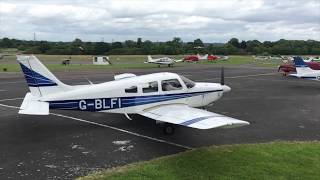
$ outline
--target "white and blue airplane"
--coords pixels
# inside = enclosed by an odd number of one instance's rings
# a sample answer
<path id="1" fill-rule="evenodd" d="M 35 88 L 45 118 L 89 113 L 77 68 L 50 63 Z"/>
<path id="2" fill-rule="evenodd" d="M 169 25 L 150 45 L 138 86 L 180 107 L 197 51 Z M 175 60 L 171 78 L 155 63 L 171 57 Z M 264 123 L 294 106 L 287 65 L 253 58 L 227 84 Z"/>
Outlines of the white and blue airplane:
<path id="1" fill-rule="evenodd" d="M 296 73 L 294 74 L 290 74 L 290 76 L 292 76 L 305 79 L 312 80 L 320 80 L 320 70 L 314 70 L 309 67 L 304 61 L 301 57 L 293 57 L 293 59 L 296 69 Z"/>
<path id="2" fill-rule="evenodd" d="M 208 106 L 222 97 L 223 93 L 230 91 L 232 89 L 224 84 L 224 73 L 222 73 L 221 83 L 196 83 L 180 75 L 166 72 L 137 76 L 131 73 L 127 73 L 114 76 L 115 80 L 108 82 L 98 84 L 80 85 L 71 86 L 63 83 L 59 80 L 33 55 L 18 55 L 17 59 L 21 67 L 30 90 L 25 97 L 19 111 L 20 114 L 39 115 L 49 115 L 49 109 L 56 109 L 86 111 L 95 111 L 107 113 L 118 113 L 123 114 L 130 120 L 129 114 L 138 114 L 155 120 L 163 125 L 165 134 L 172 134 L 174 131 L 174 124 L 200 129 L 206 129 L 222 127 L 236 127 L 250 124 L 248 122 L 236 119 L 204 110 L 195 108 Z"/>
<path id="3" fill-rule="evenodd" d="M 182 62 L 182 58 L 181 60 L 176 60 L 172 58 L 168 57 L 163 57 L 154 59 L 150 56 L 152 55 L 148 55 L 147 57 L 147 61 L 145 61 L 145 63 L 149 63 L 158 64 L 159 68 L 161 64 L 162 65 L 168 65 L 168 67 L 174 66 L 172 65 L 178 62 Z"/>

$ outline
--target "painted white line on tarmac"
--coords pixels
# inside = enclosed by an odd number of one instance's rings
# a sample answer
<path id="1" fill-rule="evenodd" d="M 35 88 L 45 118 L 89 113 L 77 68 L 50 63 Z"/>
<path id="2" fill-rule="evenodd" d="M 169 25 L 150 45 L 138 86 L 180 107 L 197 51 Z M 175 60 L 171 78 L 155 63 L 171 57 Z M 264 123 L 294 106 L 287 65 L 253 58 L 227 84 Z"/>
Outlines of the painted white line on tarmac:
<path id="1" fill-rule="evenodd" d="M 0 106 L 5 107 L 17 109 L 21 109 L 20 108 L 16 106 L 12 106 L 3 104 L 0 104 Z"/>
<path id="2" fill-rule="evenodd" d="M 151 140 L 167 144 L 179 147 L 186 149 L 192 149 L 192 148 L 187 146 L 175 143 L 160 139 L 154 138 L 149 136 L 143 135 L 126 130 L 118 128 L 111 126 L 98 123 L 89 121 L 82 119 L 69 116 L 62 115 L 60 114 L 51 113 L 49 114 L 53 115 L 66 118 L 71 119 L 78 121 L 87 123 L 104 127 L 108 128 L 122 132 L 136 136 Z"/>
<path id="3" fill-rule="evenodd" d="M 50 115 L 52 115 L 65 118 L 74 120 L 78 121 L 95 125 L 102 127 L 103 127 L 119 131 L 125 133 L 133 135 L 139 137 L 147 139 L 154 141 L 171 145 L 182 148 L 190 150 L 191 149 L 192 149 L 191 147 L 179 144 L 164 140 L 155 138 L 148 136 L 136 133 L 126 130 L 118 128 L 111 126 L 98 123 L 74 117 L 63 115 L 62 114 L 50 113 Z M 15 106 L 6 105 L 4 104 L 0 104 L 0 106 L 11 108 L 19 109 L 19 107 Z"/>
<path id="4" fill-rule="evenodd" d="M 245 75 L 237 76 L 225 77 L 225 79 L 232 79 L 241 78 L 252 77 L 263 76 L 267 76 L 279 74 L 278 72 L 274 73 L 265 73 L 259 74 Z M 216 77 L 216 78 L 200 79 L 204 81 L 208 80 L 211 80 L 220 79 L 220 77 Z"/>
<path id="5" fill-rule="evenodd" d="M 0 89 L 0 92 L 8 91 L 6 90 L 4 90 Z"/>
<path id="6" fill-rule="evenodd" d="M 274 82 L 278 82 L 293 83 L 298 85 L 299 84 L 315 84 L 319 85 L 319 81 L 315 80 L 304 80 L 306 79 L 292 77 L 292 79 L 288 79 L 291 77 L 287 78 L 289 77 L 282 79 L 263 79 L 259 78 L 261 79 L 247 78 L 248 79 L 252 80 L 265 81 Z"/>
<path id="7" fill-rule="evenodd" d="M 26 82 L 27 81 L 11 81 L 9 82 L 1 82 L 0 85 L 9 84 L 14 84 Z"/>
<path id="8" fill-rule="evenodd" d="M 7 101 L 20 100 L 25 98 L 20 97 L 18 98 L 14 98 L 4 99 L 0 99 L 0 102 Z"/>

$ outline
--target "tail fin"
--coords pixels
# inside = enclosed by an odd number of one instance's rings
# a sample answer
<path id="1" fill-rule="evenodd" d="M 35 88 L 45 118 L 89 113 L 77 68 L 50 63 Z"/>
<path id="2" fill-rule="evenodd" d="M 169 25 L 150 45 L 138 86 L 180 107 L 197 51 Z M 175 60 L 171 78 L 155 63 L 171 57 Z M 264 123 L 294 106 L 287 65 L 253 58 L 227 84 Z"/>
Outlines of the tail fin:
<path id="1" fill-rule="evenodd" d="M 38 97 L 44 96 L 49 94 L 61 92 L 68 90 L 72 87 L 71 86 L 66 85 L 57 79 L 34 55 L 17 55 L 17 60 L 19 63 L 23 72 L 28 85 L 32 95 Z"/>
<path id="2" fill-rule="evenodd" d="M 310 68 L 304 61 L 301 57 L 297 56 L 298 57 L 293 57 L 294 61 L 293 59 L 296 68 L 297 74 L 298 76 L 299 74 L 299 76 L 304 74 L 316 72 L 316 71 Z"/>
<path id="3" fill-rule="evenodd" d="M 149 55 L 147 56 L 148 60 L 146 61 L 151 62 L 153 60 L 151 56 L 152 55 Z"/>

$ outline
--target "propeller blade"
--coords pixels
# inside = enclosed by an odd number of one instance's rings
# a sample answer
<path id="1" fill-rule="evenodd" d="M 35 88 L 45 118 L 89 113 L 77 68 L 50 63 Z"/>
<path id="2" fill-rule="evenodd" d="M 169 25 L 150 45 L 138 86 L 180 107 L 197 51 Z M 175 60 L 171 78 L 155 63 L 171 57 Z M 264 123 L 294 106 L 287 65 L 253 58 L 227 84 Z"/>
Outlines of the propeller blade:
<path id="1" fill-rule="evenodd" d="M 224 85 L 225 81 L 224 83 L 224 68 L 222 65 L 221 70 L 221 79 L 220 84 L 223 85 Z"/>

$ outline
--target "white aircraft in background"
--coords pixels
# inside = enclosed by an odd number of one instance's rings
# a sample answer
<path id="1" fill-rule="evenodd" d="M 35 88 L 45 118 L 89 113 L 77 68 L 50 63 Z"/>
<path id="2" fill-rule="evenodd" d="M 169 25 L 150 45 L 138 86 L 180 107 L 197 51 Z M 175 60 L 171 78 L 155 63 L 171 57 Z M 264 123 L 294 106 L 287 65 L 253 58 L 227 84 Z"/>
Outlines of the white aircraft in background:
<path id="1" fill-rule="evenodd" d="M 309 67 L 304 61 L 301 57 L 293 57 L 294 60 L 293 61 L 295 65 L 297 74 L 290 74 L 290 76 L 292 76 L 305 79 L 312 80 L 320 80 L 320 70 L 314 70 Z"/>
<path id="2" fill-rule="evenodd" d="M 207 60 L 208 58 L 208 54 L 206 54 L 203 56 L 202 56 L 199 54 L 197 54 L 198 59 L 201 60 Z"/>
<path id="3" fill-rule="evenodd" d="M 118 113 L 123 114 L 130 120 L 129 114 L 138 114 L 155 120 L 163 125 L 165 134 L 172 134 L 174 131 L 174 124 L 200 129 L 206 129 L 222 127 L 236 127 L 249 124 L 248 122 L 239 120 L 229 117 L 204 110 L 195 108 L 196 107 L 204 107 L 211 104 L 221 98 L 224 93 L 232 89 L 224 84 L 224 70 L 221 71 L 221 83 L 196 83 L 182 76 L 172 73 L 164 72 L 138 76 L 129 73 L 125 74 L 116 75 L 113 81 L 97 84 L 69 86 L 59 81 L 34 55 L 21 55 L 16 58 L 20 64 L 30 90 L 25 97 L 19 111 L 20 114 L 41 115 L 49 115 L 49 109 L 56 109 L 86 111 L 96 111 L 108 113 Z"/>
<path id="4" fill-rule="evenodd" d="M 14 56 L 11 54 L 0 54 L 0 61 L 2 58 L 3 60 L 5 56 Z"/>
<path id="5" fill-rule="evenodd" d="M 320 57 L 316 57 L 310 56 L 311 57 L 306 57 L 302 59 L 306 62 L 319 62 L 320 61 Z"/>
<path id="6" fill-rule="evenodd" d="M 154 59 L 149 55 L 148 54 L 147 61 L 144 62 L 147 63 L 151 63 L 158 64 L 160 68 L 160 65 L 168 65 L 168 67 L 170 67 L 177 62 L 182 62 L 182 60 L 177 60 L 167 57 L 163 57 Z"/>

